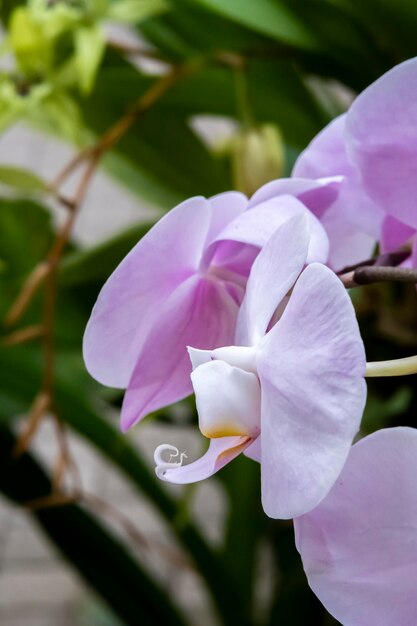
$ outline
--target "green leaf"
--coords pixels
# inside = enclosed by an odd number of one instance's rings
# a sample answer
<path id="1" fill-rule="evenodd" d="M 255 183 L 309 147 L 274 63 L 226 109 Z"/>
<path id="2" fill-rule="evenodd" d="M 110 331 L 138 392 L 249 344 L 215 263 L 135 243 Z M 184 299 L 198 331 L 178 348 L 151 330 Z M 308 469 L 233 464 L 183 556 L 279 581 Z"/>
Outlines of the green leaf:
<path id="1" fill-rule="evenodd" d="M 90 93 L 95 81 L 105 50 L 106 42 L 103 30 L 100 24 L 92 24 L 77 28 L 74 34 L 75 50 L 75 61 L 77 70 L 80 89 L 84 94 Z"/>
<path id="2" fill-rule="evenodd" d="M 108 13 L 108 18 L 113 20 L 131 23 L 136 23 L 165 11 L 168 7 L 168 3 L 164 0 L 117 0 L 111 3 Z"/>
<path id="3" fill-rule="evenodd" d="M 273 38 L 281 42 L 287 43 L 308 50 L 315 50 L 319 48 L 318 43 L 314 36 L 292 12 L 285 2 L 278 0 L 192 0 L 211 11 L 226 17 L 255 31 Z M 189 0 L 181 1 L 186 6 L 190 4 Z"/>
<path id="4" fill-rule="evenodd" d="M 270 526 L 270 532 L 272 543 L 272 549 L 275 553 L 276 560 L 279 564 L 280 572 L 277 585 L 273 594 L 273 602 L 267 624 L 271 626 L 292 624 L 290 626 L 317 626 L 321 624 L 337 625 L 332 619 L 324 621 L 328 616 L 326 610 L 308 586 L 301 559 L 295 545 L 292 521 L 283 521 L 273 520 Z"/>
<path id="5" fill-rule="evenodd" d="M 229 512 L 226 530 L 226 537 L 222 556 L 225 568 L 235 580 L 242 592 L 243 604 L 241 608 L 249 624 L 254 611 L 253 603 L 254 599 L 253 594 L 256 570 L 255 564 L 259 543 L 267 519 L 261 505 L 260 483 L 260 466 L 242 455 L 225 467 L 219 475 L 219 478 L 225 486 L 229 497 Z"/>
<path id="6" fill-rule="evenodd" d="M 133 626 L 139 624 L 172 624 L 176 626 L 185 626 L 185 622 L 176 607 L 166 593 L 132 557 L 125 546 L 106 529 L 99 520 L 76 504 L 65 505 L 39 509 L 33 515 L 43 530 L 64 556 L 78 571 L 87 583 L 93 587 L 113 610 L 123 619 L 124 623 Z M 52 492 L 51 482 L 30 454 L 25 454 L 16 459 L 12 453 L 17 440 L 3 425 L 0 429 L 0 490 L 16 503 L 20 504 L 49 496 Z"/>
<path id="7" fill-rule="evenodd" d="M 46 183 L 42 179 L 32 172 L 21 168 L 4 165 L 0 165 L 0 184 L 6 185 L 20 190 L 34 192 L 45 191 L 46 187 Z"/>
<path id="8" fill-rule="evenodd" d="M 149 500 L 170 524 L 173 531 L 193 560 L 211 592 L 223 624 L 230 626 L 235 626 L 236 622 L 240 618 L 240 591 L 222 567 L 222 562 L 216 553 L 212 551 L 200 533 L 189 519 L 177 519 L 178 505 L 164 489 L 130 442 L 127 436 L 123 435 L 101 416 L 101 412 L 105 410 L 105 404 L 98 402 L 98 393 L 95 394 L 95 403 L 91 393 L 87 393 L 87 387 L 94 382 L 82 383 L 79 376 L 74 379 L 72 367 L 68 367 L 68 358 L 61 352 L 58 361 L 58 368 L 56 374 L 56 401 L 59 414 L 75 431 L 88 440 L 109 460 L 115 464 Z M 6 390 L 9 398 L 14 397 L 19 404 L 19 413 L 24 412 L 31 403 L 41 384 L 41 369 L 40 354 L 27 346 L 4 349 L 0 349 L 0 400 L 2 389 Z M 0 401 L 0 420 L 12 419 L 14 415 L 5 415 L 5 410 Z"/>
<path id="9" fill-rule="evenodd" d="M 162 205 L 169 209 L 177 202 L 194 195 L 212 195 L 231 188 L 230 174 L 225 163 L 214 156 L 188 125 L 188 116 L 173 115 L 169 110 L 156 106 L 140 119 L 115 147 L 111 154 L 118 156 L 117 162 L 110 160 L 111 171 L 120 174 L 123 182 L 129 182 L 131 190 L 147 200 L 158 203 L 164 195 L 168 201 Z M 116 70 L 110 73 L 102 71 L 92 96 L 83 105 L 83 111 L 87 122 L 91 130 L 98 135 L 102 133 L 136 101 L 149 83 L 149 77 L 144 79 L 136 72 L 126 68 L 119 74 Z M 101 106 L 102 102 L 111 98 L 109 106 L 105 108 Z M 134 174 L 136 169 L 140 178 L 137 183 Z M 128 75 L 128 81 L 124 80 L 124 73 Z M 143 190 L 139 187 L 143 180 Z"/>

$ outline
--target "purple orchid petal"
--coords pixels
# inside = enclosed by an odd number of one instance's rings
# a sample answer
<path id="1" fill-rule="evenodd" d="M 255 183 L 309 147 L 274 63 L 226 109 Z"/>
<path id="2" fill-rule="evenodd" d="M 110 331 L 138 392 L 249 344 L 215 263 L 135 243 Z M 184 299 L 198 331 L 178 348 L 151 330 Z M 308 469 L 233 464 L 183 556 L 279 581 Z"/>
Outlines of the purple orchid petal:
<path id="1" fill-rule="evenodd" d="M 179 484 L 186 484 L 201 481 L 211 476 L 239 455 L 251 444 L 252 440 L 247 437 L 223 437 L 221 438 L 211 439 L 207 452 L 199 459 L 187 465 L 172 467 L 158 465 L 158 458 L 156 457 L 158 477 L 168 482 Z"/>
<path id="2" fill-rule="evenodd" d="M 250 209 L 273 198 L 283 195 L 291 195 L 297 198 L 305 204 L 317 217 L 334 202 L 338 194 L 339 187 L 342 181 L 342 177 L 335 176 L 321 180 L 316 180 L 297 178 L 285 178 L 272 181 L 261 187 L 252 197 L 249 202 L 248 208 Z"/>
<path id="3" fill-rule="evenodd" d="M 137 362 L 125 396 L 122 410 L 121 427 L 125 431 L 147 414 L 189 395 L 192 391 L 190 376 L 191 366 L 186 345 L 196 345 L 204 349 L 210 349 L 223 344 L 230 344 L 233 338 L 238 306 L 230 294 L 225 284 L 195 276 L 192 276 L 178 287 L 155 314 L 159 320 L 148 335 L 139 352 L 136 356 Z"/>
<path id="4" fill-rule="evenodd" d="M 381 237 L 380 246 L 383 253 L 391 252 L 396 250 L 403 245 L 416 234 L 416 229 L 413 228 L 399 221 L 390 215 L 387 215 L 383 223 Z"/>
<path id="5" fill-rule="evenodd" d="M 186 201 L 165 215 L 132 250 L 108 279 L 101 291 L 93 310 L 85 332 L 83 349 L 86 366 L 92 376 L 104 384 L 116 387 L 126 387 L 133 372 L 141 345 L 154 322 L 160 308 L 169 294 L 189 276 L 197 271 L 203 249 L 209 230 L 212 213 L 209 202 L 201 196 Z"/>
<path id="6" fill-rule="evenodd" d="M 259 463 L 261 463 L 261 437 L 259 436 L 247 447 L 243 454 L 252 460 L 253 460 Z"/>
<path id="7" fill-rule="evenodd" d="M 416 268 L 417 268 L 417 237 L 414 237 L 412 245 L 411 262 L 411 267 Z"/>
<path id="8" fill-rule="evenodd" d="M 330 250 L 327 264 L 336 271 L 363 261 L 372 257 L 376 246 L 376 239 L 360 230 L 346 218 L 335 203 L 325 214 L 322 218 L 322 223 L 328 235 L 330 243 Z"/>
<path id="9" fill-rule="evenodd" d="M 247 285 L 245 298 L 239 313 L 237 328 L 238 343 L 250 345 L 255 345 L 264 335 L 276 309 L 301 272 L 306 262 L 309 239 L 308 221 L 304 213 L 299 213 L 282 224 L 269 239 L 258 256 L 253 265 Z"/>
<path id="10" fill-rule="evenodd" d="M 295 520 L 296 541 L 311 588 L 332 615 L 345 626 L 411 626 L 417 623 L 416 581 L 417 577 L 417 493 L 415 479 L 417 472 L 417 431 L 409 427 L 380 430 L 353 446 L 339 479 L 323 502 L 313 511 Z"/>
<path id="11" fill-rule="evenodd" d="M 268 333 L 259 347 L 258 368 L 262 391 L 261 426 L 262 468 L 262 497 L 264 509 L 269 516 L 276 518 L 292 518 L 311 510 L 324 498 L 336 480 L 346 460 L 353 438 L 358 430 L 366 398 L 365 369 L 365 356 L 353 306 L 345 289 L 335 274 L 325 266 L 313 264 L 306 268 L 295 285 L 287 306 L 279 321 Z"/>
<path id="12" fill-rule="evenodd" d="M 233 191 L 229 191 L 217 195 L 210 198 L 209 201 L 212 211 L 212 216 L 210 228 L 207 235 L 206 246 L 208 246 L 228 224 L 246 210 L 248 203 L 247 197 L 242 193 Z"/>
<path id="13" fill-rule="evenodd" d="M 304 179 L 319 179 L 324 177 L 338 175 L 346 177 L 350 177 L 353 173 L 354 169 L 347 159 L 344 136 L 346 123 L 346 114 L 343 114 L 331 121 L 310 143 L 297 159 L 292 172 L 292 177 Z"/>
<path id="14" fill-rule="evenodd" d="M 297 177 L 316 178 L 338 175 L 343 177 L 340 187 L 338 196 L 331 208 L 334 215 L 339 216 L 343 224 L 347 223 L 351 238 L 353 234 L 353 224 L 362 232 L 378 239 L 384 216 L 384 212 L 370 198 L 363 188 L 358 171 L 349 161 L 346 149 L 345 134 L 347 115 L 343 114 L 334 120 L 320 133 L 314 138 L 310 144 L 299 157 L 293 169 L 293 176 Z M 330 239 L 333 249 L 339 247 L 339 243 L 333 241 L 329 232 Z M 324 217 L 325 211 L 321 211 L 320 218 Z M 352 265 L 355 261 L 351 259 L 348 263 Z"/>
<path id="15" fill-rule="evenodd" d="M 285 222 L 293 216 L 302 213 L 307 217 L 310 234 L 310 239 L 307 262 L 319 261 L 323 263 L 327 261 L 329 248 L 328 238 L 323 227 L 314 215 L 297 199 L 288 195 L 282 195 L 260 204 L 245 212 L 228 224 L 218 236 L 218 240 L 236 241 L 260 248 L 264 246 L 274 232 Z"/>
<path id="16" fill-rule="evenodd" d="M 358 167 L 364 186 L 372 199 L 394 217 L 417 229 L 417 212 L 415 206 L 415 199 L 417 195 L 417 127 L 416 123 L 417 107 L 415 95 L 417 91 L 417 59 L 411 59 L 395 67 L 371 85 L 356 98 L 347 115 L 346 130 L 347 147 L 350 160 Z"/>

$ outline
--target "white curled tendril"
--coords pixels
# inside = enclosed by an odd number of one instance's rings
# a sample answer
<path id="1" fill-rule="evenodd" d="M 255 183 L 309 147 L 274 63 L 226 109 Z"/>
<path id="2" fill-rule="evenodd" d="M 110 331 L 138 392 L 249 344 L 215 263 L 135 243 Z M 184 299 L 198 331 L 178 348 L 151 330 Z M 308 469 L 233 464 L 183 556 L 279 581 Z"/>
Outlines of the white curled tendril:
<path id="1" fill-rule="evenodd" d="M 158 478 L 164 480 L 166 471 L 169 469 L 173 469 L 182 466 L 184 459 L 188 458 L 185 452 L 180 452 L 176 447 L 169 444 L 161 444 L 156 449 L 154 453 L 154 460 L 156 465 L 155 472 Z M 168 460 L 164 460 L 163 455 L 166 452 L 170 452 Z M 179 460 L 172 460 L 177 459 Z"/>

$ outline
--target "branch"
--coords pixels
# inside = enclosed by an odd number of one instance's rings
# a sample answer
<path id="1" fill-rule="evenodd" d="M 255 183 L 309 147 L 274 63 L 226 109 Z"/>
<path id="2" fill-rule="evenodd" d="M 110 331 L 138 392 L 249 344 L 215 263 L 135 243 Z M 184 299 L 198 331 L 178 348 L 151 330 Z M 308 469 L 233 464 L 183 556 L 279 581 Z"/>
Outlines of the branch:
<path id="1" fill-rule="evenodd" d="M 417 270 L 399 267 L 387 267 L 373 265 L 375 266 L 370 266 L 360 267 L 339 277 L 346 288 L 351 288 L 379 282 L 386 282 L 417 283 Z"/>

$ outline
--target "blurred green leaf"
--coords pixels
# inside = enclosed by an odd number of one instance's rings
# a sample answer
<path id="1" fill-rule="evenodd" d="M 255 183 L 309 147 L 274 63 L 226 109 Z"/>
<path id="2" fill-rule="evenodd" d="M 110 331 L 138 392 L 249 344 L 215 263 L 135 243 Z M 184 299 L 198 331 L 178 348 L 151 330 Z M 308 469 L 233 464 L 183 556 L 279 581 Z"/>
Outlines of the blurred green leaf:
<path id="1" fill-rule="evenodd" d="M 47 210 L 39 204 L 29 200 L 11 200 L 1 199 L 0 204 L 0 245 L 1 257 L 12 277 L 20 277 L 30 271 L 37 262 L 46 254 L 52 238 L 52 232 L 50 216 Z"/>
<path id="2" fill-rule="evenodd" d="M 86 582 L 91 585 L 123 620 L 128 625 L 135 626 L 139 623 L 150 625 L 168 623 L 177 626 L 185 626 L 186 623 L 173 603 L 166 593 L 132 557 L 125 546 L 118 540 L 93 516 L 75 504 L 37 509 L 34 514 L 35 519 L 61 552 L 77 569 Z M 2 425 L 0 431 L 0 490 L 16 503 L 21 504 L 49 496 L 52 492 L 51 482 L 33 458 L 26 453 L 17 459 L 11 455 L 16 442 L 13 435 Z"/>
<path id="3" fill-rule="evenodd" d="M 165 0 L 116 0 L 116 2 L 111 2 L 108 12 L 107 17 L 114 20 L 135 23 L 137 23 L 152 16 L 157 15 L 166 10 L 169 5 Z"/>
<path id="4" fill-rule="evenodd" d="M 223 469 L 219 476 L 227 491 L 229 500 L 229 511 L 224 548 L 222 555 L 225 569 L 232 575 L 242 592 L 243 602 L 242 610 L 248 623 L 251 623 L 254 618 L 254 586 L 256 570 L 255 563 L 260 540 L 267 519 L 261 505 L 260 482 L 260 465 L 242 455 Z"/>
<path id="5" fill-rule="evenodd" d="M 105 36 L 100 24 L 92 24 L 77 28 L 74 34 L 75 48 L 75 59 L 80 89 L 84 94 L 88 94 L 92 88 L 101 62 L 103 57 L 106 44 Z"/>
<path id="6" fill-rule="evenodd" d="M 218 13 L 240 24 L 247 26 L 253 30 L 269 36 L 279 41 L 294 45 L 304 49 L 318 49 L 318 43 L 314 36 L 292 12 L 287 4 L 279 0 L 238 0 L 230 0 L 226 2 L 222 0 L 195 0 L 201 5 L 213 12 Z M 177 0 L 177 3 L 182 3 L 185 8 L 190 4 L 189 0 Z"/>
<path id="7" fill-rule="evenodd" d="M 392 420 L 396 417 L 406 412 L 411 402 L 413 395 L 412 390 L 408 387 L 404 386 L 399 388 L 389 397 L 382 398 L 373 393 L 368 393 L 367 401 L 361 425 L 361 432 L 365 434 L 370 433 L 386 425 L 388 420 Z"/>
<path id="8" fill-rule="evenodd" d="M 44 181 L 34 173 L 28 170 L 23 169 L 19 167 L 15 167 L 4 165 L 0 165 L 0 184 L 6 185 L 24 191 L 35 191 L 33 192 L 45 191 L 46 185 Z"/>
<path id="9" fill-rule="evenodd" d="M 222 562 L 217 554 L 213 551 L 190 520 L 177 519 L 178 505 L 168 494 L 136 451 L 126 435 L 122 434 L 100 415 L 105 409 L 105 403 L 99 399 L 99 393 L 91 393 L 92 388 L 100 389 L 84 372 L 84 383 L 79 369 L 76 379 L 73 375 L 74 369 L 68 362 L 68 354 L 61 352 L 58 358 L 56 377 L 56 398 L 57 410 L 67 424 L 87 440 L 120 469 L 125 475 L 149 500 L 170 524 L 174 533 L 192 558 L 210 590 L 223 624 L 230 626 L 235 626 L 236 622 L 247 624 L 241 618 L 243 600 L 237 601 L 241 591 L 222 566 Z M 19 414 L 25 412 L 39 389 L 41 382 L 41 363 L 40 356 L 35 349 L 26 346 L 0 349 L 0 400 L 3 393 L 12 407 L 10 399 L 15 399 L 15 408 L 19 407 Z M 7 414 L 0 401 L 0 421 L 11 420 L 15 414 Z"/>
<path id="10" fill-rule="evenodd" d="M 308 586 L 303 569 L 301 558 L 295 546 L 293 525 L 291 521 L 271 521 L 270 530 L 272 544 L 280 574 L 278 578 L 269 618 L 265 623 L 269 626 L 273 626 L 291 624 L 291 626 L 317 626 L 324 623 L 329 626 L 337 624 L 327 613 L 324 607 Z"/>

